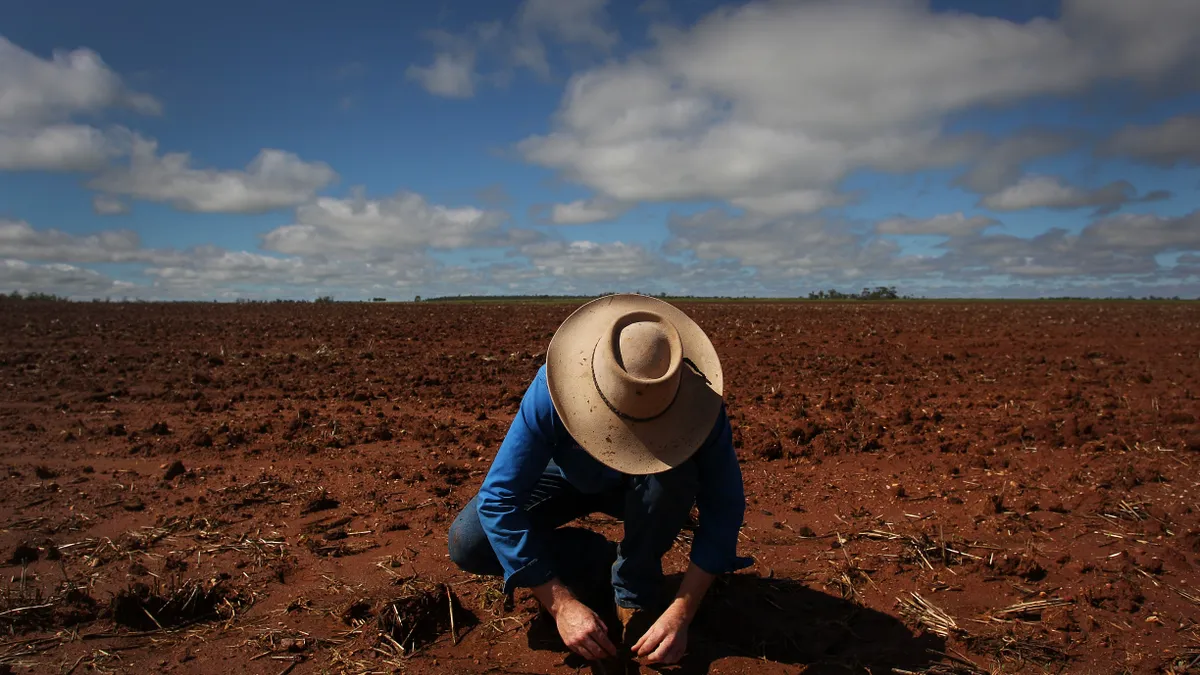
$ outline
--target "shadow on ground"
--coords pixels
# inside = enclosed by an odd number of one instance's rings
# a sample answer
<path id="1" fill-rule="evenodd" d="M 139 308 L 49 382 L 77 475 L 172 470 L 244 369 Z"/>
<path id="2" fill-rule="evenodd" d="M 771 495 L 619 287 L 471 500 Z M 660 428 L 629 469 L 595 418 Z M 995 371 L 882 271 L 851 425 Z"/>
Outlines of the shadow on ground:
<path id="1" fill-rule="evenodd" d="M 800 581 L 776 578 L 769 579 L 750 574 L 737 574 L 719 578 L 708 593 L 690 631 L 688 653 L 679 664 L 659 669 L 668 673 L 708 673 L 716 660 L 734 656 L 747 657 L 780 664 L 804 666 L 806 675 L 876 672 L 890 672 L 894 668 L 921 671 L 939 660 L 933 654 L 944 651 L 944 640 L 931 635 L 916 636 L 896 617 L 808 587 Z M 616 623 L 608 571 L 615 549 L 611 543 L 590 539 L 591 532 L 580 531 L 569 534 L 571 544 L 558 550 L 571 550 L 574 561 L 589 560 L 583 569 L 574 569 L 568 583 L 582 600 L 594 608 L 611 629 Z M 558 636 L 552 619 L 544 614 L 529 627 L 529 646 L 533 649 L 567 651 Z M 628 662 L 624 669 L 592 665 L 594 673 L 650 673 L 652 669 Z M 664 586 L 669 590 L 678 586 L 681 575 L 672 575 Z M 571 654 L 565 663 L 584 667 L 585 661 Z M 586 549 L 591 555 L 577 555 Z"/>

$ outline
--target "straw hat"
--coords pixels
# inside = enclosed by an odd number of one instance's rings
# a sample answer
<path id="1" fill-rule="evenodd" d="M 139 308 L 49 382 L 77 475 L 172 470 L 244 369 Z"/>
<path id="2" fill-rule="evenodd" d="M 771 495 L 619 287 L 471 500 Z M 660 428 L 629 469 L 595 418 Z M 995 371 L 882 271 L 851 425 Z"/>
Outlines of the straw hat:
<path id="1" fill-rule="evenodd" d="M 592 300 L 572 313 L 557 330 L 547 350 L 547 379 L 551 400 L 569 433 L 584 450 L 607 466 L 627 474 L 648 474 L 664 471 L 685 462 L 708 437 L 722 406 L 723 377 L 718 357 L 708 337 L 696 323 L 676 307 L 653 297 L 622 293 Z"/>

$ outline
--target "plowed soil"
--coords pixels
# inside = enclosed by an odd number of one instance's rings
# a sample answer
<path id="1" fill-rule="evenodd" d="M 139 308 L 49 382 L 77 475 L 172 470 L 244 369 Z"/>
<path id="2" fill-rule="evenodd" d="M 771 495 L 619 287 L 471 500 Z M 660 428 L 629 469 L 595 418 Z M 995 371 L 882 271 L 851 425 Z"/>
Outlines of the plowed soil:
<path id="1" fill-rule="evenodd" d="M 478 487 L 556 327 L 575 307 L 555 304 L 76 304 L 9 302 L 0 305 L 0 531 L 0 672 L 316 673 L 321 672 L 571 672 L 592 667 L 567 655 L 526 591 L 505 599 L 496 580 L 459 573 L 445 555 L 447 525 Z M 722 359 L 748 500 L 740 551 L 757 559 L 749 571 L 718 581 L 694 627 L 682 672 L 1195 673 L 1200 662 L 1200 400 L 1200 305 L 1107 303 L 682 304 L 710 335 Z M 581 524 L 616 540 L 621 524 L 598 516 Z M 674 574 L 685 568 L 688 531 L 666 561 Z"/>

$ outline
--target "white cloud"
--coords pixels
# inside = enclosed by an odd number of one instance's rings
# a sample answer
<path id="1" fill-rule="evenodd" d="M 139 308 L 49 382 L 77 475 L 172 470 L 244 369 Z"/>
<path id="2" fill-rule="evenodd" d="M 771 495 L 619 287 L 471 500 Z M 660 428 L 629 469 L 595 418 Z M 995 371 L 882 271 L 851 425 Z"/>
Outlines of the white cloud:
<path id="1" fill-rule="evenodd" d="M 0 170 L 18 171 L 29 170 L 62 171 L 92 171 L 100 169 L 112 159 L 128 151 L 128 132 L 121 129 L 102 131 L 91 126 L 72 124 L 56 124 L 37 128 L 6 128 L 0 124 Z"/>
<path id="2" fill-rule="evenodd" d="M 99 215 L 122 215 L 130 213 L 129 205 L 117 198 L 110 195 L 98 194 L 93 197 L 92 203 L 93 207 L 93 212 Z"/>
<path id="3" fill-rule="evenodd" d="M 897 235 L 936 235 L 953 237 L 975 234 L 989 227 L 1000 224 L 997 220 L 984 216 L 966 216 L 962 211 L 923 219 L 901 217 L 884 220 L 876 224 L 876 232 L 880 234 Z"/>
<path id="4" fill-rule="evenodd" d="M 601 50 L 609 50 L 619 42 L 619 35 L 608 23 L 606 12 L 607 0 L 525 0 L 517 14 L 517 22 L 521 29 L 528 32 L 547 34 L 559 43 L 588 45 Z"/>
<path id="5" fill-rule="evenodd" d="M 1027 238 L 1004 234 L 987 234 L 948 240 L 943 246 L 948 252 L 936 260 L 937 268 L 944 274 L 967 280 L 989 275 L 1038 278 L 1054 282 L 1090 280 L 1102 287 L 1115 285 L 1119 275 L 1140 275 L 1152 281 L 1169 273 L 1155 260 L 1158 255 L 1175 252 L 1200 251 L 1200 210 L 1180 217 L 1122 214 L 1099 219 L 1089 224 L 1077 235 L 1058 228 Z"/>
<path id="6" fill-rule="evenodd" d="M 1171 276 L 1182 278 L 1195 278 L 1200 281 L 1200 254 L 1183 254 L 1178 257 L 1170 271 Z"/>
<path id="7" fill-rule="evenodd" d="M 131 230 L 108 230 L 86 235 L 76 235 L 54 229 L 42 230 L 36 229 L 27 222 L 0 219 L 0 257 L 7 258 L 56 262 L 95 263 L 146 262 L 170 255 L 165 252 L 142 248 L 139 236 Z"/>
<path id="8" fill-rule="evenodd" d="M 607 0 L 524 0 L 510 20 L 476 23 L 459 35 L 443 31 L 431 31 L 425 35 L 437 47 L 434 59 L 429 66 L 411 65 L 406 70 L 407 77 L 418 82 L 430 93 L 447 97 L 468 98 L 474 95 L 480 82 L 502 86 L 510 80 L 515 68 L 528 69 L 543 78 L 549 78 L 551 71 L 547 51 L 552 46 L 582 50 L 588 53 L 606 53 L 619 42 L 619 35 L 609 24 L 606 11 Z M 477 69 L 478 61 L 498 61 L 498 66 L 483 75 Z"/>
<path id="9" fill-rule="evenodd" d="M 734 197 L 729 200 L 731 204 L 755 213 L 768 216 L 781 216 L 791 214 L 808 214 L 818 212 L 826 208 L 844 205 L 851 201 L 852 196 L 824 190 L 793 190 L 765 196 Z"/>
<path id="10" fill-rule="evenodd" d="M 623 201 L 771 199 L 786 204 L 778 195 L 829 193 L 852 171 L 863 168 L 899 172 L 957 164 L 981 153 L 979 138 L 947 136 L 942 126 L 949 115 L 981 106 L 1011 103 L 1031 96 L 1079 93 L 1103 81 L 1127 79 L 1153 84 L 1198 62 L 1194 26 L 1200 23 L 1200 4 L 1186 0 L 1148 0 L 1137 4 L 1136 20 L 1129 20 L 1129 5 L 1109 0 L 1065 1 L 1060 20 L 1037 19 L 1023 23 L 961 13 L 934 13 L 922 2 L 882 0 L 815 0 L 803 3 L 763 2 L 717 10 L 690 29 L 660 28 L 654 49 L 575 75 L 568 85 L 552 133 L 527 138 L 517 146 L 529 161 L 559 170 L 564 177 Z M 1041 149 L 1017 149 L 992 161 L 1002 164 L 994 174 L 1011 173 L 1003 166 L 1040 153 Z"/>
<path id="11" fill-rule="evenodd" d="M 424 250 L 428 248 L 449 249 L 494 244 L 504 241 L 505 233 L 499 228 L 506 218 L 502 212 L 484 210 L 473 207 L 448 207 L 428 203 L 420 194 L 401 192 L 391 197 L 374 200 L 368 199 L 360 193 L 346 199 L 320 198 L 296 209 L 295 223 L 272 230 L 264 236 L 263 245 L 269 250 L 298 255 L 332 255 L 336 254 L 375 255 Z"/>
<path id="12" fill-rule="evenodd" d="M 1131 126 L 1119 131 L 1102 147 L 1102 151 L 1108 154 L 1123 155 L 1166 167 L 1170 167 L 1183 163 L 1200 164 L 1200 115 L 1181 115 L 1167 120 L 1160 124 L 1148 126 Z"/>
<path id="13" fill-rule="evenodd" d="M 102 172 L 87 184 L 91 188 L 114 195 L 126 195 L 143 200 L 168 203 L 181 210 L 203 212 L 242 213 L 259 213 L 299 204 L 312 199 L 316 192 L 335 181 L 338 175 L 324 162 L 305 162 L 293 153 L 264 148 L 243 170 L 196 169 L 191 166 L 189 153 L 169 153 L 158 156 L 156 141 L 135 138 L 128 166 L 114 166 Z"/>
<path id="14" fill-rule="evenodd" d="M 1186 215 L 1178 217 L 1167 217 L 1145 214 L 1121 214 L 1096 221 L 1085 228 L 1080 236 L 1080 244 L 1099 254 L 1110 251 L 1120 253 L 1141 253 L 1153 255 L 1175 251 L 1200 251 L 1200 211 L 1194 211 Z"/>
<path id="15" fill-rule="evenodd" d="M 1181 260 L 1191 260 L 1189 255 L 1200 251 L 1200 210 L 1181 217 L 1124 214 L 1096 219 L 1076 234 L 1058 228 L 1029 237 L 987 230 L 1000 223 L 990 218 L 953 213 L 927 219 L 895 218 L 876 223 L 870 231 L 818 217 L 765 218 L 733 214 L 718 208 L 692 215 L 672 217 L 666 251 L 672 255 L 694 256 L 697 264 L 690 264 L 672 279 L 684 285 L 699 277 L 703 288 L 720 295 L 740 292 L 801 295 L 817 288 L 851 288 L 888 284 L 913 292 L 935 289 L 933 294 L 984 295 L 1013 291 L 1003 284 L 979 284 L 983 277 L 1038 280 L 1042 294 L 1054 294 L 1069 286 L 1085 295 L 1106 295 L 1122 284 L 1156 284 L 1177 273 L 1159 264 L 1156 256 L 1182 252 Z M 911 255 L 882 235 L 910 235 L 933 234 L 944 236 L 939 255 Z M 1080 290 L 1086 283 L 1094 287 L 1089 291 Z M 1019 295 L 1038 295 L 1025 289 Z"/>
<path id="16" fill-rule="evenodd" d="M 236 297 L 251 298 L 336 296 L 357 299 L 368 297 L 410 297 L 415 294 L 452 294 L 479 287 L 484 281 L 481 271 L 446 265 L 422 253 L 393 253 L 385 259 L 369 260 L 351 257 L 297 256 L 280 257 L 244 251 L 232 251 L 206 247 L 187 252 L 187 256 L 168 264 L 146 268 L 145 273 L 154 280 L 149 291 L 160 297 Z"/>
<path id="17" fill-rule="evenodd" d="M 475 55 L 474 51 L 462 51 L 457 53 L 449 52 L 438 53 L 432 64 L 426 67 L 410 65 L 406 71 L 406 76 L 411 80 L 416 80 L 429 92 L 436 95 L 455 98 L 468 98 L 474 95 L 474 74 Z"/>
<path id="18" fill-rule="evenodd" d="M 134 91 L 126 87 L 119 76 L 108 67 L 95 52 L 83 48 L 70 51 L 56 51 L 50 59 L 42 59 L 0 36 L 0 124 L 16 124 L 39 125 L 65 120 L 74 114 L 96 112 L 111 107 L 125 107 L 144 114 L 159 114 L 162 105 L 152 96 Z"/>
<path id="19" fill-rule="evenodd" d="M 519 254 L 527 258 L 534 269 L 543 275 L 580 281 L 603 282 L 634 281 L 671 276 L 679 267 L 639 245 L 620 242 L 602 243 L 587 241 L 546 241 L 523 246 L 518 249 Z"/>
<path id="20" fill-rule="evenodd" d="M 1058 177 L 1035 175 L 1028 175 L 1016 183 L 996 193 L 985 196 L 981 201 L 981 205 L 997 211 L 1014 211 L 1034 208 L 1069 209 L 1096 207 L 1103 213 L 1111 212 L 1130 202 L 1160 200 L 1170 195 L 1160 190 L 1138 198 L 1135 187 L 1127 181 L 1116 181 L 1094 189 L 1087 189 L 1065 183 Z"/>
<path id="21" fill-rule="evenodd" d="M 959 184 L 978 193 L 987 194 L 997 192 L 1011 185 L 1020 177 L 1023 165 L 1033 159 L 1066 151 L 1079 142 L 1074 134 L 1056 131 L 1038 130 L 1026 130 L 995 142 L 978 156 L 969 170 L 955 181 Z"/>
<path id="22" fill-rule="evenodd" d="M 534 216 L 549 223 L 559 225 L 576 225 L 610 221 L 620 217 L 630 209 L 629 205 L 611 200 L 594 198 L 577 200 L 571 202 L 548 205 L 537 205 L 532 210 Z"/>
<path id="23" fill-rule="evenodd" d="M 843 223 L 816 218 L 773 218 L 732 214 L 721 209 L 711 209 L 694 215 L 672 216 L 669 222 L 671 236 L 666 245 L 667 252 L 683 254 L 690 253 L 703 262 L 731 261 L 744 268 L 752 268 L 757 281 L 769 284 L 772 280 L 806 278 L 819 285 L 831 280 L 854 280 L 866 277 L 894 275 L 905 271 L 917 261 L 901 255 L 899 246 L 892 241 L 855 234 Z"/>
<path id="24" fill-rule="evenodd" d="M 128 282 L 115 280 L 93 270 L 62 263 L 40 265 L 13 259 L 0 259 L 0 292 L 16 291 L 23 294 L 34 293 L 51 293 L 77 299 L 88 299 L 96 297 L 134 295 L 135 285 Z"/>
<path id="25" fill-rule="evenodd" d="M 516 34 L 512 48 L 512 59 L 517 65 L 526 67 L 543 76 L 549 76 L 550 70 L 542 35 L 562 45 L 583 45 L 605 53 L 620 41 L 617 32 L 608 25 L 605 8 L 608 0 L 525 0 L 518 10 L 515 25 Z"/>
<path id="26" fill-rule="evenodd" d="M 716 209 L 671 219 L 671 238 L 662 251 L 633 243 L 521 239 L 469 227 L 444 242 L 432 242 L 427 228 L 398 239 L 380 233 L 412 218 L 395 218 L 396 205 L 387 205 L 388 218 L 360 215 L 376 225 L 340 223 L 322 239 L 302 240 L 288 252 L 264 253 L 199 246 L 183 250 L 145 250 L 135 233 L 123 229 L 76 235 L 11 221 L 0 223 L 0 290 L 42 291 L 84 297 L 127 295 L 148 298 L 309 298 L 327 294 L 345 298 L 426 296 L 486 292 L 537 293 L 592 293 L 615 290 L 641 290 L 726 295 L 801 295 L 819 288 L 856 289 L 863 286 L 896 285 L 904 292 L 940 295 L 1195 295 L 1200 290 L 1195 277 L 1200 254 L 1200 211 L 1179 217 L 1120 215 L 1095 220 L 1077 234 L 1059 228 L 1030 237 L 986 230 L 995 221 L 953 213 L 928 219 L 894 218 L 868 228 L 817 217 L 766 218 Z M 504 260 L 465 267 L 439 261 L 434 244 L 450 244 L 485 241 L 509 254 Z M 935 234 L 947 235 L 939 256 L 909 255 L 882 234 Z M 120 281 L 81 266 L 92 262 L 136 265 L 149 284 Z M 440 208 L 411 202 L 397 210 L 411 213 Z M 442 226 L 462 227 L 471 217 L 442 220 Z M 1159 265 L 1158 257 L 1179 254 L 1175 265 Z M 374 247 L 367 251 L 356 240 L 364 231 Z M 984 276 L 1001 281 L 979 285 Z"/>
<path id="27" fill-rule="evenodd" d="M 0 36 L 0 170 L 93 171 L 128 150 L 130 133 L 118 127 L 106 130 L 70 122 L 74 116 L 99 113 L 110 108 L 127 108 L 143 114 L 159 114 L 161 104 L 153 96 L 128 89 L 117 74 L 107 67 L 97 54 L 87 49 L 55 52 L 50 59 L 42 59 Z"/>

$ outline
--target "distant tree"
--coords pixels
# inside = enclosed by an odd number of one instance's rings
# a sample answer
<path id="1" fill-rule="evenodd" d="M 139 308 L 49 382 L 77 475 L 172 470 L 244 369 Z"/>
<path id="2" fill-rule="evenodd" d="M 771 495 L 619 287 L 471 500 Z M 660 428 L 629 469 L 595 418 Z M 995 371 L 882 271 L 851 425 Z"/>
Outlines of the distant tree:
<path id="1" fill-rule="evenodd" d="M 0 299 L 15 301 L 70 302 L 69 298 L 65 296 L 60 296 L 53 294 L 41 292 L 32 292 L 22 295 L 19 291 L 15 290 L 6 295 L 0 295 Z"/>
<path id="2" fill-rule="evenodd" d="M 421 297 L 420 295 L 416 295 L 414 298 L 414 302 L 421 302 Z"/>
<path id="3" fill-rule="evenodd" d="M 374 302 L 386 302 L 386 298 L 382 297 L 376 297 L 371 300 Z"/>
<path id="4" fill-rule="evenodd" d="M 331 296 L 320 296 L 313 302 L 320 303 L 332 303 L 336 300 Z"/>
<path id="5" fill-rule="evenodd" d="M 865 287 L 857 294 L 847 293 L 832 289 L 810 292 L 807 298 L 815 300 L 895 300 L 901 297 L 894 286 L 878 286 L 873 288 Z"/>

